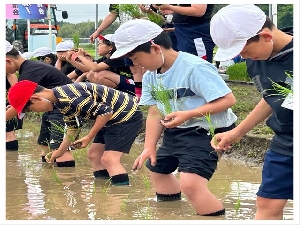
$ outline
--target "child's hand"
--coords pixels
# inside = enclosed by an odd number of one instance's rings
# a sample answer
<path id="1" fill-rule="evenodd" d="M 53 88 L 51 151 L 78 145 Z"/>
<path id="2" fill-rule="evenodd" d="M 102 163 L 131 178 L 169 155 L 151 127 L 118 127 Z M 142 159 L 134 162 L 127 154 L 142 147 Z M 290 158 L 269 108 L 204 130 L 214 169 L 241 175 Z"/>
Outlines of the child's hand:
<path id="1" fill-rule="evenodd" d="M 78 50 L 77 55 L 80 56 L 84 56 L 85 54 L 85 50 L 82 48 L 78 48 Z"/>
<path id="2" fill-rule="evenodd" d="M 236 129 L 232 129 L 232 130 L 225 132 L 215 134 L 210 143 L 211 143 L 212 148 L 213 148 L 217 151 L 221 151 L 221 150 L 225 151 L 231 148 L 233 143 L 239 142 L 241 140 L 242 136 L 240 136 Z"/>
<path id="3" fill-rule="evenodd" d="M 71 145 L 75 147 L 76 148 L 84 148 L 88 145 L 91 140 L 92 139 L 88 136 L 84 136 L 84 137 L 71 143 Z"/>
<path id="4" fill-rule="evenodd" d="M 144 163 L 147 159 L 150 159 L 151 165 L 154 166 L 155 166 L 156 162 L 156 151 L 155 149 L 151 151 L 152 150 L 145 149 L 144 150 L 141 154 L 135 161 L 132 167 L 132 171 L 136 171 L 142 168 L 142 167 Z"/>
<path id="5" fill-rule="evenodd" d="M 189 118 L 189 113 L 186 111 L 176 111 L 178 112 L 173 112 L 165 116 L 164 120 L 161 120 L 161 125 L 162 125 L 167 128 L 173 128 L 178 126 L 182 124 L 188 120 Z"/>

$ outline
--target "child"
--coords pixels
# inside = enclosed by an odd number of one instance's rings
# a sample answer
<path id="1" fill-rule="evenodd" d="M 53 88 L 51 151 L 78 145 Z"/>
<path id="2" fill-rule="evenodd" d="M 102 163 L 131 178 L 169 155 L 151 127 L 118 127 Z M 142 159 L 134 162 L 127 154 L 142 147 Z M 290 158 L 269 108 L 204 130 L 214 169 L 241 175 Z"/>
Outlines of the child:
<path id="1" fill-rule="evenodd" d="M 278 30 L 272 22 L 264 13 L 261 9 L 254 5 L 230 5 L 223 8 L 216 13 L 211 22 L 211 34 L 214 41 L 219 48 L 215 56 L 215 60 L 222 61 L 229 59 L 239 54 L 244 58 L 247 58 L 246 63 L 249 74 L 263 98 L 249 115 L 233 130 L 224 133 L 220 133 L 215 136 L 218 144 L 211 140 L 211 146 L 217 150 L 226 150 L 230 148 L 232 143 L 237 142 L 249 131 L 259 123 L 267 119 L 266 123 L 273 130 L 275 134 L 271 142 L 269 149 L 266 153 L 262 174 L 262 182 L 257 193 L 257 211 L 254 219 L 266 219 L 270 220 L 279 219 L 283 219 L 283 209 L 288 199 L 293 199 L 293 110 L 288 108 L 286 103 L 289 99 L 293 103 L 292 96 L 287 98 L 275 91 L 273 85 L 276 83 L 290 89 L 292 86 L 292 78 L 286 74 L 293 75 L 293 35 Z"/>
<path id="2" fill-rule="evenodd" d="M 209 132 L 209 125 L 206 121 L 205 115 L 211 115 L 211 122 L 216 128 L 215 133 L 232 129 L 237 118 L 229 108 L 235 103 L 235 97 L 224 81 L 218 74 L 215 67 L 210 63 L 198 57 L 188 53 L 174 51 L 168 34 L 160 27 L 154 23 L 143 19 L 136 19 L 125 23 L 118 28 L 114 35 L 114 41 L 117 49 L 111 58 L 125 56 L 130 58 L 134 64 L 143 67 L 148 70 L 143 77 L 142 95 L 140 105 L 150 105 L 146 125 L 146 133 L 144 150 L 134 163 L 133 170 L 140 169 L 145 161 L 149 159 L 146 164 L 154 184 L 158 201 L 181 200 L 181 191 L 185 194 L 199 215 L 206 216 L 217 216 L 225 214 L 225 210 L 222 204 L 209 190 L 207 186 L 208 181 L 216 170 L 218 157 L 214 150 L 210 145 L 211 136 Z M 161 86 L 166 87 L 168 94 L 168 103 L 172 105 L 172 113 L 162 116 L 160 110 L 164 115 L 167 108 L 158 101 L 153 88 Z M 156 152 L 156 146 L 162 132 L 164 132 L 163 143 Z M 180 175 L 179 182 L 172 173 L 178 168 Z"/>
<path id="3" fill-rule="evenodd" d="M 136 97 L 102 85 L 86 82 L 75 83 L 49 89 L 44 88 L 36 83 L 26 80 L 16 83 L 9 91 L 8 96 L 10 104 L 20 113 L 28 111 L 41 112 L 51 111 L 55 105 L 64 116 L 64 120 L 67 126 L 66 134 L 58 150 L 53 152 L 49 161 L 52 163 L 57 158 L 64 154 L 73 141 L 75 145 L 81 144 L 81 148 L 86 147 L 93 138 L 106 145 L 103 153 L 99 148 L 99 159 L 104 167 L 101 171 L 102 175 L 111 176 L 112 185 L 129 185 L 129 178 L 125 169 L 121 164 L 120 160 L 124 153 L 128 154 L 138 132 L 142 125 L 142 112 L 139 110 Z M 94 124 L 87 135 L 75 141 L 71 139 L 75 137 L 79 121 L 88 119 L 95 120 Z"/>
<path id="4" fill-rule="evenodd" d="M 54 67 L 48 64 L 34 60 L 25 60 L 19 53 L 10 43 L 6 41 L 6 73 L 9 74 L 19 73 L 18 77 L 18 81 L 25 80 L 30 80 L 48 88 L 52 88 L 57 86 L 61 86 L 73 82 L 57 69 Z M 49 150 L 53 151 L 58 148 L 63 138 L 63 134 L 57 131 L 56 126 L 63 126 L 63 116 L 58 109 L 54 108 L 53 110 L 42 114 L 40 133 L 37 141 L 40 146 L 42 150 L 42 161 L 46 163 L 45 155 Z M 73 156 L 71 152 L 67 151 L 61 158 L 57 159 L 57 167 L 75 167 L 75 161 Z M 6 120 L 10 120 L 18 115 L 16 111 L 12 106 L 6 110 Z"/>

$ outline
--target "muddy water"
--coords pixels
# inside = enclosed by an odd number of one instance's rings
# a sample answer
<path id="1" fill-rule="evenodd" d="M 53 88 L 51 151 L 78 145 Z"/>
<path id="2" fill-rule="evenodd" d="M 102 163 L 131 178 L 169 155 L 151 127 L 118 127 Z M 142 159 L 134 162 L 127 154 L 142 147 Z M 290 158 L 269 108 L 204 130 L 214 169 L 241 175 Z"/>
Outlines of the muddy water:
<path id="1" fill-rule="evenodd" d="M 252 167 L 228 160 L 221 159 L 216 172 L 209 183 L 209 188 L 223 203 L 226 209 L 226 215 L 221 217 L 205 217 L 197 216 L 184 195 L 182 201 L 170 202 L 156 202 L 154 189 L 152 187 L 148 171 L 144 168 L 136 174 L 129 173 L 131 185 L 125 187 L 113 186 L 106 180 L 94 179 L 89 162 L 86 157 L 86 150 L 77 150 L 75 154 L 77 164 L 75 168 L 58 168 L 50 169 L 45 163 L 41 163 L 38 148 L 36 144 L 36 131 L 29 131 L 24 129 L 18 132 L 20 148 L 18 152 L 6 152 L 6 220 L 13 220 L 248 220 L 254 218 L 256 193 L 260 182 L 261 168 Z M 131 155 L 126 156 L 121 160 L 129 172 L 134 159 L 142 149 L 142 144 L 135 143 L 132 149 Z M 293 202 L 289 201 L 284 212 L 284 219 L 289 220 L 293 219 Z"/>

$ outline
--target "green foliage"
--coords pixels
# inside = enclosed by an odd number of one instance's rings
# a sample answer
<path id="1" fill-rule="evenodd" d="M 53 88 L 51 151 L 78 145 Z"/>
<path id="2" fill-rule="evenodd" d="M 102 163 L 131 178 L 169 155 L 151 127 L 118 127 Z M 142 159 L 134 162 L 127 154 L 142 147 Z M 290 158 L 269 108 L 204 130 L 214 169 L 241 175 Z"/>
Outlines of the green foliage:
<path id="1" fill-rule="evenodd" d="M 147 16 L 150 21 L 155 23 L 160 26 L 161 26 L 165 23 L 165 19 L 164 18 L 161 14 L 155 13 L 147 13 Z"/>
<path id="2" fill-rule="evenodd" d="M 119 11 L 121 11 L 125 13 L 133 18 L 139 18 L 146 17 L 146 14 L 141 11 L 138 4 L 120 4 L 116 5 L 118 7 Z"/>
<path id="3" fill-rule="evenodd" d="M 240 62 L 242 63 L 237 63 L 228 67 L 226 73 L 228 76 L 229 74 L 229 80 L 248 81 L 246 82 L 250 81 L 250 79 L 249 75 L 247 71 L 246 62 Z"/>
<path id="4" fill-rule="evenodd" d="M 77 50 L 78 49 L 80 42 L 80 37 L 78 32 L 75 32 L 72 37 L 73 38 L 74 46 Z"/>
<path id="5" fill-rule="evenodd" d="M 270 94 L 273 95 L 281 95 L 285 97 L 287 97 L 289 95 L 293 95 L 293 91 L 292 86 L 291 84 L 288 84 L 287 87 L 285 87 L 273 81 L 269 78 L 272 84 L 273 90 L 278 93 L 276 94 Z M 284 73 L 288 76 L 289 79 L 293 80 L 293 78 L 291 74 L 287 72 Z"/>

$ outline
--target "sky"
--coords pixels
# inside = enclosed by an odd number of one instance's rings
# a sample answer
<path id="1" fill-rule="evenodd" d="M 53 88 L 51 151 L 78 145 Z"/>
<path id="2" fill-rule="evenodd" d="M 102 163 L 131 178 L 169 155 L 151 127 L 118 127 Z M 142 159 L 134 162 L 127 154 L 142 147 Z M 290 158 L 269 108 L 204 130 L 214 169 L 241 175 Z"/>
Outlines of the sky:
<path id="1" fill-rule="evenodd" d="M 89 20 L 91 21 L 95 21 L 96 19 L 96 4 L 57 4 L 57 9 L 60 10 L 67 11 L 68 13 L 68 19 L 64 20 L 62 18 L 61 13 L 59 10 L 57 13 L 57 20 L 60 21 L 62 20 L 66 22 L 75 23 L 85 22 Z M 109 4 L 98 4 L 98 20 L 101 19 L 105 18 L 109 12 Z"/>

